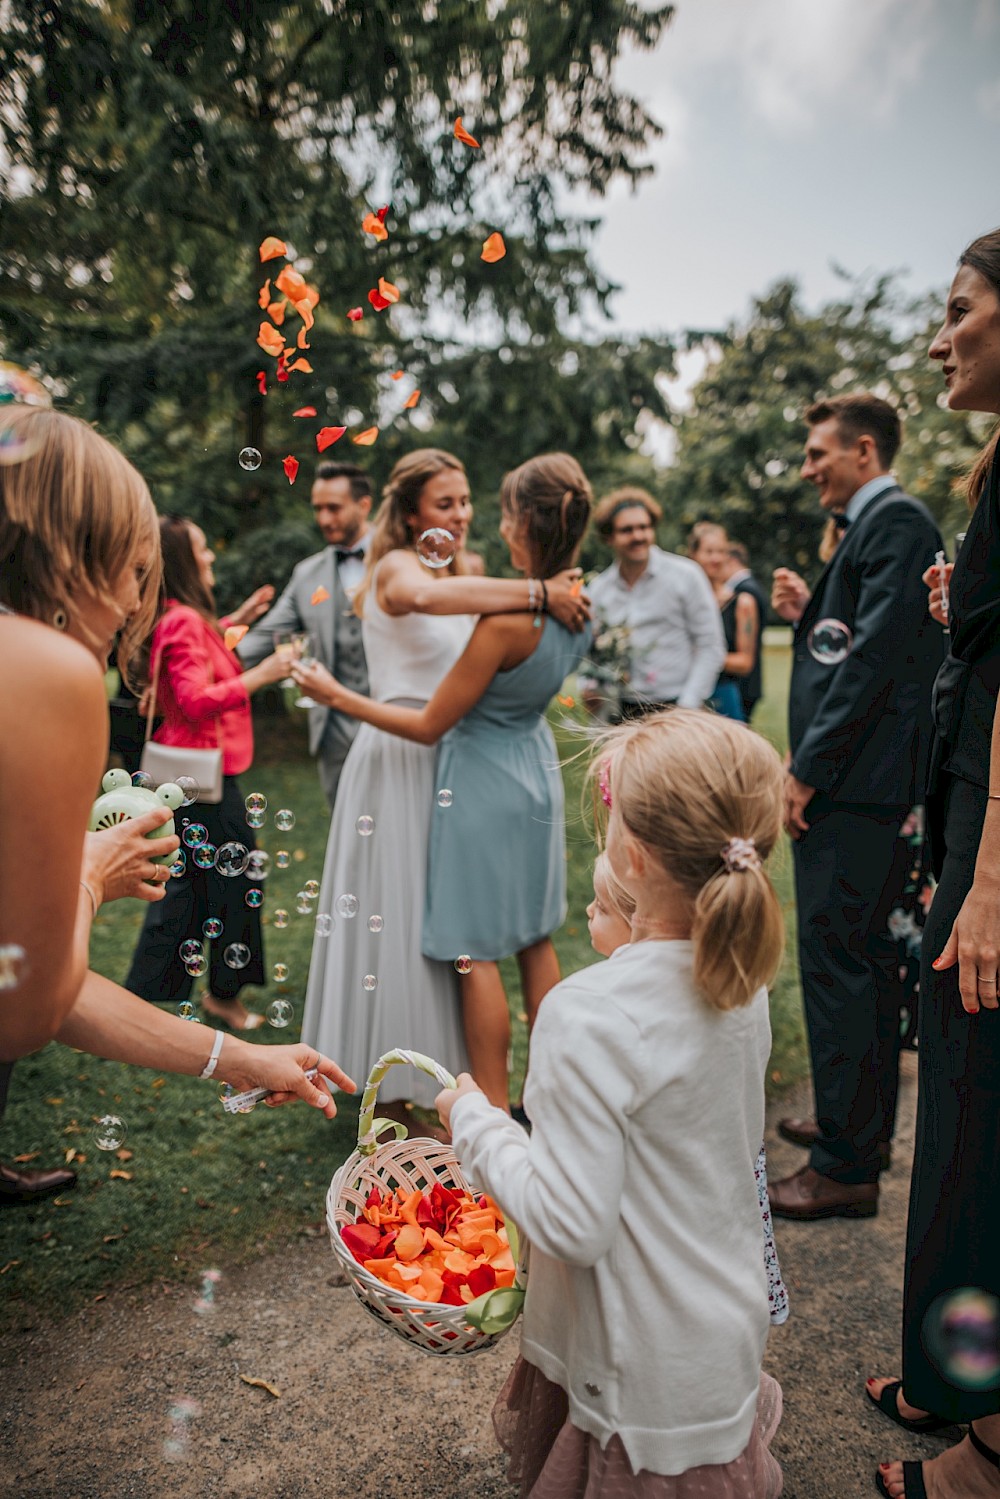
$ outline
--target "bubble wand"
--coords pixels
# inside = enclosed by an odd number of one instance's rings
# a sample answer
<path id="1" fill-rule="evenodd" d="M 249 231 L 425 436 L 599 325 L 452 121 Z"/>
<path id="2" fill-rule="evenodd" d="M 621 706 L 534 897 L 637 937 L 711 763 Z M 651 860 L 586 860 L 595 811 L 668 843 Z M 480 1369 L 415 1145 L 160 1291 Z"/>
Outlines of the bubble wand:
<path id="1" fill-rule="evenodd" d="M 937 567 L 941 590 L 941 609 L 946 621 L 949 617 L 949 604 L 948 587 L 946 571 L 946 558 L 943 550 L 937 550 L 934 563 Z M 949 625 L 945 624 L 946 630 Z"/>

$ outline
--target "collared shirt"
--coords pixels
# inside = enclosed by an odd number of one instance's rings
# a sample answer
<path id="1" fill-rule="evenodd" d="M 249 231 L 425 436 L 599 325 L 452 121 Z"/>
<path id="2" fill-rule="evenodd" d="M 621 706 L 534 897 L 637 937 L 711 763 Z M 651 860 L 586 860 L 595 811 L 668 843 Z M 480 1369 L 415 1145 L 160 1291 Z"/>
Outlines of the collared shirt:
<path id="1" fill-rule="evenodd" d="M 889 489 L 898 487 L 898 481 L 892 474 L 882 474 L 867 482 L 854 492 L 845 509 L 844 513 L 848 524 L 853 524 L 872 501 Z"/>
<path id="2" fill-rule="evenodd" d="M 719 608 L 705 573 L 697 563 L 652 546 L 647 567 L 631 587 L 622 578 L 617 561 L 586 586 L 600 621 L 610 625 L 625 624 L 631 632 L 630 680 L 624 687 L 624 697 L 644 701 L 675 701 L 682 707 L 700 707 L 714 690 L 727 651 Z M 589 686 L 581 676 L 581 689 Z"/>
<path id="3" fill-rule="evenodd" d="M 348 598 L 352 599 L 364 577 L 366 563 L 365 558 L 348 558 L 341 562 L 337 561 L 336 552 L 340 550 L 361 550 L 366 556 L 372 535 L 370 526 L 362 536 L 349 546 L 343 544 L 339 547 L 334 547 L 334 565 L 343 588 Z"/>

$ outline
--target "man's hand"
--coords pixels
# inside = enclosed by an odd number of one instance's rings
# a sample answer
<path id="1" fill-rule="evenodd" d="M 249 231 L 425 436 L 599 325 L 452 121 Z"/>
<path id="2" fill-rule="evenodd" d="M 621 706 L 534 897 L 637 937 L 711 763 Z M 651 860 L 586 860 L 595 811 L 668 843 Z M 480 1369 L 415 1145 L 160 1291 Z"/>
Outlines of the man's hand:
<path id="1" fill-rule="evenodd" d="M 784 823 L 785 829 L 793 840 L 797 840 L 808 831 L 809 825 L 804 816 L 805 809 L 816 793 L 816 789 L 802 782 L 790 773 L 786 777 L 784 791 Z"/>
<path id="2" fill-rule="evenodd" d="M 792 570 L 785 568 L 779 568 L 774 571 L 771 601 L 772 608 L 779 617 L 789 623 L 798 623 L 811 597 L 810 591 L 803 578 Z"/>

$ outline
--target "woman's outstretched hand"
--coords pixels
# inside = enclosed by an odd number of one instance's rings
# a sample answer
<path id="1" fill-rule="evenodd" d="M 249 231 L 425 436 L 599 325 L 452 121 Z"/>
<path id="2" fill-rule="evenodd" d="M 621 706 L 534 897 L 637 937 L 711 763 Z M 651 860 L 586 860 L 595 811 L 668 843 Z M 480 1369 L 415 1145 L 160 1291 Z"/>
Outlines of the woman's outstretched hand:
<path id="1" fill-rule="evenodd" d="M 258 588 L 235 610 L 228 616 L 230 624 L 237 626 L 243 625 L 251 626 L 267 613 L 275 597 L 275 588 L 268 583 Z"/>
<path id="2" fill-rule="evenodd" d="M 581 568 L 566 569 L 546 580 L 547 609 L 550 614 L 566 627 L 575 633 L 582 631 L 593 615 L 589 597 L 583 592 Z"/>
<path id="3" fill-rule="evenodd" d="M 336 1105 L 328 1089 L 321 1084 L 320 1077 L 328 1078 L 338 1088 L 351 1093 L 356 1092 L 356 1084 L 335 1062 L 303 1043 L 275 1046 L 249 1043 L 227 1034 L 219 1060 L 217 1076 L 240 1092 L 259 1087 L 268 1088 L 268 1095 L 263 1102 L 272 1108 L 300 1098 L 323 1111 L 331 1119 L 336 1115 Z M 306 1070 L 317 1068 L 316 1080 L 306 1077 Z"/>

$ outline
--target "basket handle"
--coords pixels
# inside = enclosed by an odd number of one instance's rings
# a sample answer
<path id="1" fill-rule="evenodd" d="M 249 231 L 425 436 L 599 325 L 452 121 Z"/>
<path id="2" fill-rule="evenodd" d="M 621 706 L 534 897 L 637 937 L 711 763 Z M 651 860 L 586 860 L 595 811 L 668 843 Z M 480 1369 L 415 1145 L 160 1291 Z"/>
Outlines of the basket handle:
<path id="1" fill-rule="evenodd" d="M 397 1139 L 405 1138 L 407 1133 L 405 1126 L 392 1121 L 374 1119 L 374 1112 L 378 1087 L 390 1067 L 397 1064 L 412 1065 L 434 1077 L 443 1088 L 456 1088 L 456 1079 L 441 1065 L 426 1055 L 406 1049 L 395 1049 L 381 1056 L 371 1070 L 362 1095 L 358 1126 L 358 1152 L 364 1156 L 370 1155 L 376 1150 L 376 1136 L 390 1126 L 395 1129 Z"/>

